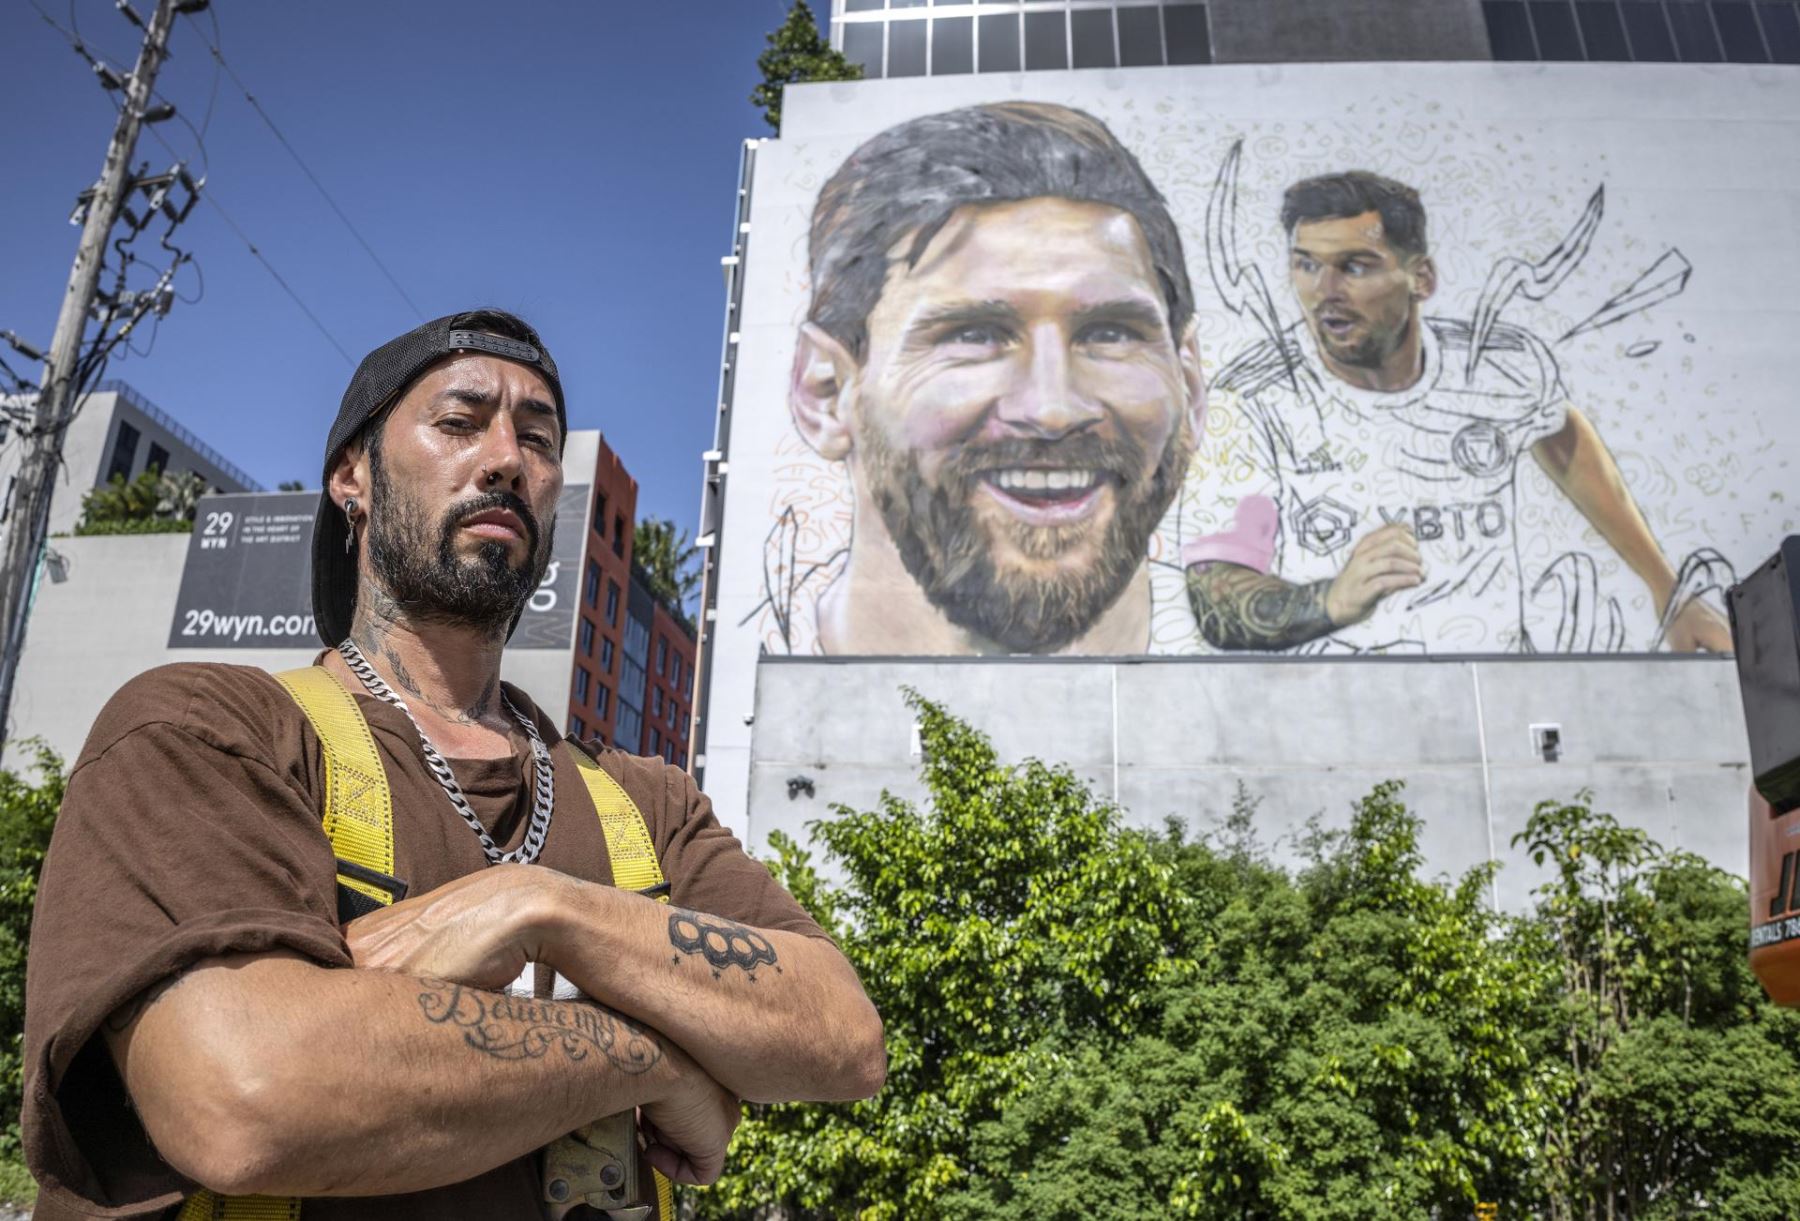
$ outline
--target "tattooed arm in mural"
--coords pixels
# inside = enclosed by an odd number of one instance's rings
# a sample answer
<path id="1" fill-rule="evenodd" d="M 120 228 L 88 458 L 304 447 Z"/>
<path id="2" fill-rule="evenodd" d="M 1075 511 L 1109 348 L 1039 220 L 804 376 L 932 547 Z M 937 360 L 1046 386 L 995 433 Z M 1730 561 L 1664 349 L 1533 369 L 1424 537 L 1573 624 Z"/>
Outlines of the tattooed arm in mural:
<path id="1" fill-rule="evenodd" d="M 587 995 L 669 1038 L 721 1084 L 745 1101 L 848 1100 L 868 1097 L 878 1090 L 887 1071 L 881 1021 L 848 962 L 828 939 L 748 926 L 534 866 L 494 867 L 363 917 L 349 925 L 346 937 L 358 965 L 504 987 L 530 962 L 549 964 Z"/>
<path id="2" fill-rule="evenodd" d="M 1215 562 L 1197 565 L 1187 570 L 1188 595 L 1201 636 L 1218 648 L 1232 650 L 1278 650 L 1294 647 L 1366 619 L 1386 595 L 1421 584 L 1424 572 L 1416 539 L 1410 529 L 1396 522 L 1371 532 L 1357 542 L 1343 570 L 1335 578 L 1300 585 L 1237 563 Z"/>
<path id="3" fill-rule="evenodd" d="M 1565 427 L 1531 447 L 1534 458 L 1564 494 L 1649 589 L 1658 615 L 1666 615 L 1671 597 L 1677 596 L 1677 574 L 1659 547 L 1625 483 L 1614 458 L 1592 423 L 1577 409 L 1569 407 Z M 1690 600 L 1669 619 L 1665 639 L 1671 652 L 1731 651 L 1730 631 L 1720 614 L 1699 600 Z"/>

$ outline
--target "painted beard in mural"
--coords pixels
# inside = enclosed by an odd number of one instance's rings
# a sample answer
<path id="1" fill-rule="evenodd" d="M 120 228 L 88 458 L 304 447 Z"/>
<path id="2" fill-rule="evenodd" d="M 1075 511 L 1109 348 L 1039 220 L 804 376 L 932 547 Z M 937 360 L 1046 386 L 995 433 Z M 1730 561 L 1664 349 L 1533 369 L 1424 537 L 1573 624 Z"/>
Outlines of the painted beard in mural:
<path id="1" fill-rule="evenodd" d="M 1144 449 L 1127 435 L 1108 440 L 1086 433 L 1052 441 L 1021 439 L 960 447 L 950 452 L 934 477 L 926 477 L 915 455 L 888 447 L 878 428 L 864 429 L 858 443 L 868 490 L 909 574 L 950 621 L 1013 652 L 1055 652 L 1089 629 L 1119 597 L 1145 558 L 1148 540 L 1176 495 L 1195 446 L 1185 419 L 1147 479 Z M 980 506 L 988 498 L 1020 501 L 1028 512 L 1069 518 L 1066 523 L 1029 524 L 1001 505 Z M 1033 487 L 1038 480 L 1024 473 L 1048 468 L 1064 473 L 1070 487 Z M 1079 487 L 1083 471 L 1095 473 L 1092 485 Z"/>
<path id="2" fill-rule="evenodd" d="M 384 589 L 406 613 L 419 621 L 470 627 L 498 635 L 507 633 L 547 570 L 554 543 L 554 518 L 544 531 L 524 499 L 499 490 L 468 497 L 452 505 L 434 522 L 421 501 L 394 488 L 376 445 L 371 452 L 371 507 L 367 537 L 371 567 Z M 518 515 L 526 530 L 526 558 L 516 566 L 509 557 L 508 544 L 483 540 L 472 553 L 458 555 L 456 544 L 457 527 L 473 515 L 491 509 L 506 509 Z"/>

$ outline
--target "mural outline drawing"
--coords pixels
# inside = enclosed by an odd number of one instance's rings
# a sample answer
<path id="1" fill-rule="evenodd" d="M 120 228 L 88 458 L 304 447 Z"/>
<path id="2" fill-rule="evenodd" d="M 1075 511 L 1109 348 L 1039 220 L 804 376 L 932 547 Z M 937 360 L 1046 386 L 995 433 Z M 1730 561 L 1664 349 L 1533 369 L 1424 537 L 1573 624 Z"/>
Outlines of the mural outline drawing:
<path id="1" fill-rule="evenodd" d="M 1248 442 L 1236 456 L 1263 482 L 1240 499 L 1232 528 L 1183 543 L 1188 594 L 1199 632 L 1216 648 L 1321 652 L 1429 651 L 1446 642 L 1448 617 L 1506 625 L 1487 651 L 1540 651 L 1527 622 L 1526 606 L 1550 590 L 1560 595 L 1560 616 L 1548 636 L 1556 651 L 1618 651 L 1625 636 L 1617 601 L 1599 596 L 1594 559 L 1582 551 L 1558 556 L 1528 588 L 1519 548 L 1517 462 L 1526 452 L 1645 585 L 1660 613 L 1653 648 L 1728 650 L 1725 622 L 1700 596 L 1730 582 L 1730 565 L 1708 547 L 1674 565 L 1663 555 L 1600 433 L 1569 397 L 1552 347 L 1532 331 L 1500 320 L 1515 296 L 1540 302 L 1561 287 L 1586 256 L 1604 217 L 1604 189 L 1595 189 L 1579 219 L 1542 260 L 1505 257 L 1495 262 L 1469 321 L 1423 313 L 1439 284 L 1426 236 L 1427 212 L 1414 188 L 1365 170 L 1339 171 L 1292 182 L 1282 198 L 1289 280 L 1302 320 L 1285 324 L 1257 266 L 1238 255 L 1235 237 L 1240 140 L 1229 151 L 1214 182 L 1207 213 L 1207 259 L 1214 287 L 1228 311 L 1253 320 L 1265 337 L 1228 360 L 1214 390 L 1237 401 L 1250 423 Z M 1557 341 L 1618 322 L 1681 293 L 1692 271 L 1684 256 L 1673 249 Z"/>

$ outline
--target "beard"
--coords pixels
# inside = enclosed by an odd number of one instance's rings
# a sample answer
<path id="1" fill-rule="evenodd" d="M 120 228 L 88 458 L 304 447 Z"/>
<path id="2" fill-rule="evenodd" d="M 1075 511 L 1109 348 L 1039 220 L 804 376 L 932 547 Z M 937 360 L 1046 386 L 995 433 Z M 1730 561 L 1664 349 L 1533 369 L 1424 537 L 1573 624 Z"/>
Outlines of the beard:
<path id="1" fill-rule="evenodd" d="M 395 489 L 380 458 L 372 454 L 370 514 L 366 537 L 372 574 L 399 609 L 416 622 L 471 628 L 488 635 L 507 635 L 541 580 L 551 556 L 555 523 L 541 535 L 537 520 L 523 499 L 510 492 L 496 491 L 474 495 L 454 504 L 434 522 L 422 502 Z M 490 509 L 505 509 L 517 514 L 526 532 L 527 558 L 516 568 L 509 559 L 510 545 L 496 540 L 483 541 L 473 555 L 458 555 L 454 540 L 459 521 Z"/>
<path id="2" fill-rule="evenodd" d="M 929 599 L 953 624 L 1017 653 L 1047 653 L 1059 650 L 1091 628 L 1118 599 L 1146 556 L 1147 542 L 1179 490 L 1195 444 L 1185 418 L 1149 477 L 1143 476 L 1145 449 L 1131 438 L 1104 440 L 1086 433 L 1055 441 L 1020 439 L 961 447 L 952 453 L 934 481 L 927 481 L 914 454 L 890 449 L 876 429 L 865 429 L 859 441 L 869 492 L 907 570 Z M 1050 465 L 1097 470 L 1112 489 L 1115 504 L 1104 525 L 1091 520 L 1049 527 L 1008 519 L 995 525 L 975 510 L 984 475 L 997 469 Z M 1093 561 L 1076 570 L 1042 574 L 997 561 L 996 554 L 1004 541 L 1029 561 L 1052 562 L 1085 545 L 1098 551 Z"/>
<path id="3" fill-rule="evenodd" d="M 1348 368 L 1379 370 L 1400 350 L 1409 334 L 1411 320 L 1405 316 L 1392 325 L 1380 325 L 1364 315 L 1356 316 L 1365 326 L 1361 337 L 1348 341 L 1336 339 L 1317 322 L 1313 322 L 1312 328 L 1317 344 L 1331 359 Z"/>

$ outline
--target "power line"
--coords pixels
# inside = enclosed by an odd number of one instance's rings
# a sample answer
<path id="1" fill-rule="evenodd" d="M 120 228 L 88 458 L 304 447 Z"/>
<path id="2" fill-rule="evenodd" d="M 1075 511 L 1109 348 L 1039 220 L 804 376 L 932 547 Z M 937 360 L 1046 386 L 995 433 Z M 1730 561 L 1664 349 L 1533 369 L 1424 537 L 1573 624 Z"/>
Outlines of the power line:
<path id="1" fill-rule="evenodd" d="M 206 43 L 217 64 L 224 70 L 281 145 L 289 154 L 331 209 L 406 304 L 423 320 L 424 312 L 410 296 L 317 176 L 224 57 L 217 41 L 208 40 L 197 22 L 189 15 L 189 23 Z"/>
<path id="2" fill-rule="evenodd" d="M 354 359 L 267 258 L 219 202 L 215 194 L 209 190 L 201 196 L 244 243 L 251 254 L 257 259 L 320 333 L 353 368 L 356 363 Z"/>

